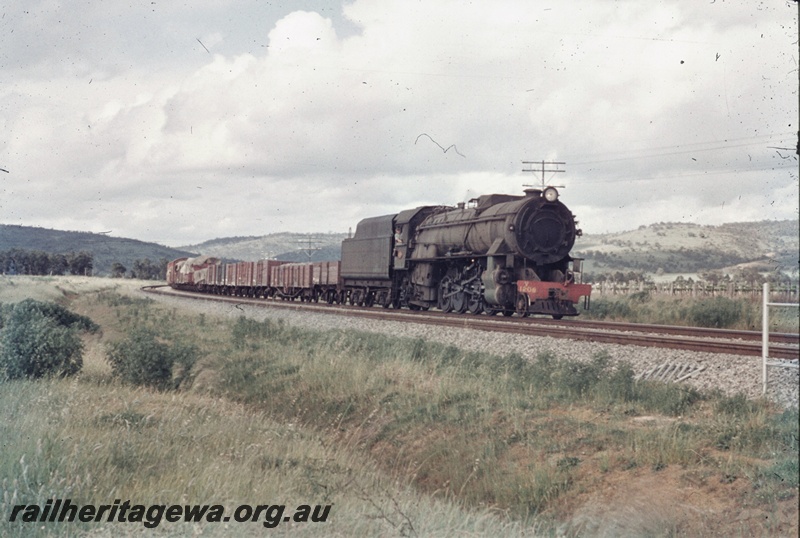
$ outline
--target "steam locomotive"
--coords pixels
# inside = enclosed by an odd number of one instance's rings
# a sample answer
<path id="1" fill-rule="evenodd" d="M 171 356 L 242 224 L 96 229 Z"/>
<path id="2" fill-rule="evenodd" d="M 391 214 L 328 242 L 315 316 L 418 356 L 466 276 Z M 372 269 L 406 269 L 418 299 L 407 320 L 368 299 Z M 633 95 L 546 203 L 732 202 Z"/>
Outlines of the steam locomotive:
<path id="1" fill-rule="evenodd" d="M 182 258 L 169 263 L 167 281 L 172 287 L 212 293 L 360 305 L 418 309 L 437 308 L 446 312 L 517 315 L 544 314 L 558 319 L 579 314 L 575 306 L 583 297 L 587 309 L 592 286 L 580 283 L 581 260 L 568 255 L 581 232 L 571 212 L 559 199 L 559 193 L 553 186 L 542 189 L 527 189 L 524 195 L 487 194 L 455 206 L 423 206 L 393 214 L 365 219 L 358 223 L 354 236 L 343 241 L 340 262 L 287 263 L 271 260 L 252 262 L 224 263 L 214 258 Z"/>

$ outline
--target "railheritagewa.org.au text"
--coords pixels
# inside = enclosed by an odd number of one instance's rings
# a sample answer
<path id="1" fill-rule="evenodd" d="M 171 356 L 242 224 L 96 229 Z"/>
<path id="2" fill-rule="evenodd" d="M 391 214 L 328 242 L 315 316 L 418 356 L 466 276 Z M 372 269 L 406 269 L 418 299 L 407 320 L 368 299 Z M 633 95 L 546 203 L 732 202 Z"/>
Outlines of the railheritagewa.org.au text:
<path id="1" fill-rule="evenodd" d="M 242 504 L 229 511 L 223 505 L 133 504 L 128 500 L 117 499 L 111 504 L 75 504 L 69 499 L 48 499 L 44 505 L 34 504 L 14 504 L 8 517 L 8 522 L 21 524 L 30 523 L 61 523 L 84 522 L 129 523 L 140 524 L 148 528 L 158 527 L 162 522 L 211 523 L 235 522 L 240 523 L 260 523 L 267 528 L 273 528 L 283 523 L 325 523 L 328 519 L 332 505 L 301 505 L 289 509 L 284 505 L 274 505 L 262 504 L 256 505 Z"/>

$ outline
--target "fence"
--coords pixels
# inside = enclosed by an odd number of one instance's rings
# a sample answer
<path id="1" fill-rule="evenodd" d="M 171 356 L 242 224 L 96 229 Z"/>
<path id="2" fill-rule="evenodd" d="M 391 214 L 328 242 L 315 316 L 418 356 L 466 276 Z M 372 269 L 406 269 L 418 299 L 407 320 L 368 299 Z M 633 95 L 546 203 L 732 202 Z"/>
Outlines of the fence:
<path id="1" fill-rule="evenodd" d="M 641 281 L 635 281 L 621 283 L 606 281 L 592 284 L 592 295 L 627 295 L 646 291 L 653 294 L 675 295 L 682 296 L 717 296 L 762 298 L 762 288 L 745 283 L 730 283 L 723 285 L 713 285 L 700 282 L 684 283 L 676 282 L 654 284 Z M 800 289 L 797 284 L 777 285 L 771 292 L 771 297 L 786 302 L 797 302 L 800 298 Z"/>

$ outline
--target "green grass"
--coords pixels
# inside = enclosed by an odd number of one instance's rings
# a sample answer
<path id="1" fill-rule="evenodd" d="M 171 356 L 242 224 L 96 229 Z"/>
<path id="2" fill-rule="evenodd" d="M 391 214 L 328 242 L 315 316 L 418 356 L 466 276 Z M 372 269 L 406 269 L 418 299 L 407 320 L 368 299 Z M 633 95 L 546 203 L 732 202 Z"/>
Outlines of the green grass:
<path id="1" fill-rule="evenodd" d="M 581 311 L 581 318 L 590 319 L 656 324 L 751 330 L 761 330 L 762 319 L 760 298 L 696 297 L 661 295 L 640 292 L 629 295 L 598 295 L 592 298 L 590 309 Z M 796 308 L 770 308 L 770 330 L 774 332 L 790 332 L 797 333 L 800 327 Z"/>
<path id="2" fill-rule="evenodd" d="M 426 535 L 550 533 L 567 528 L 576 502 L 608 477 L 635 477 L 645 473 L 673 473 L 736 489 L 724 494 L 751 496 L 766 511 L 797 498 L 797 411 L 778 412 L 766 402 L 699 392 L 681 385 L 635 382 L 629 367 L 613 364 L 602 351 L 582 361 L 562 360 L 544 351 L 532 362 L 514 354 L 503 357 L 412 339 L 353 331 L 300 329 L 280 322 L 240 318 L 232 321 L 185 313 L 150 302 L 108 292 L 82 296 L 73 306 L 104 329 L 89 348 L 84 372 L 76 378 L 0 384 L 0 406 L 11 420 L 0 422 L 3 453 L 0 457 L 1 513 L 7 514 L 10 505 L 66 496 L 81 502 L 108 503 L 121 496 L 142 502 L 334 504 L 328 535 Z M 167 346 L 195 346 L 194 374 L 176 389 L 157 391 L 122 383 L 94 350 L 113 349 L 113 342 L 124 342 L 135 328 Z M 32 529 L 7 526 L 0 534 L 26 535 Z M 75 532 L 63 526 L 45 526 L 41 534 Z M 183 523 L 166 529 L 183 535 L 195 532 Z M 320 533 L 309 525 L 290 532 Z M 236 533 L 262 531 L 239 524 Z M 227 533 L 210 524 L 203 533 Z M 92 524 L 74 529 L 97 530 Z"/>
<path id="3" fill-rule="evenodd" d="M 332 445 L 325 436 L 297 425 L 282 424 L 248 407 L 205 396 L 183 395 L 177 399 L 168 394 L 123 386 L 93 386 L 54 380 L 37 383 L 17 382 L 0 385 L 0 404 L 9 420 L 0 425 L 4 448 L 0 464 L 0 511 L 6 518 L 14 504 L 41 503 L 50 498 L 70 498 L 76 503 L 110 504 L 115 498 L 131 499 L 135 503 L 221 503 L 230 509 L 241 503 L 334 504 L 330 522 L 325 524 L 325 533 L 351 535 L 397 533 L 407 516 L 418 533 L 436 532 L 445 528 L 473 532 L 498 526 L 503 533 L 517 534 L 521 526 L 483 511 L 464 511 L 455 503 L 427 498 L 415 492 L 408 484 L 391 479 L 357 453 Z M 104 525 L 93 523 L 18 525 L 0 522 L 1 535 L 61 534 L 96 531 Z M 263 535 L 264 528 L 257 524 L 217 525 L 198 525 L 207 534 Z M 193 525 L 162 523 L 158 531 L 190 535 L 196 530 Z M 114 533 L 140 533 L 144 529 L 138 524 L 114 525 Z M 306 528 L 293 528 L 292 533 L 320 534 L 310 523 Z"/>
<path id="4" fill-rule="evenodd" d="M 217 394 L 253 405 L 290 421 L 297 421 L 368 450 L 381 461 L 388 472 L 412 477 L 418 487 L 439 497 L 457 499 L 471 506 L 494 505 L 523 520 L 552 509 L 574 486 L 581 453 L 613 449 L 630 468 L 662 469 L 671 465 L 703 465 L 706 449 L 718 438 L 705 432 L 713 425 L 731 430 L 741 420 L 769 430 L 769 404 L 756 402 L 710 420 L 706 415 L 709 409 L 730 405 L 724 396 L 704 394 L 679 384 L 634 383 L 631 370 L 623 365 L 615 368 L 602 352 L 586 362 L 559 360 L 546 352 L 530 363 L 515 355 L 499 357 L 419 340 L 356 332 L 302 330 L 269 321 L 259 323 L 241 319 L 233 324 L 237 335 L 224 361 L 208 363 L 218 374 Z M 574 419 L 555 422 L 549 417 L 554 409 L 607 410 L 618 416 L 623 429 L 620 436 L 591 422 Z M 630 417 L 644 414 L 675 417 L 660 428 L 641 430 L 626 425 Z M 770 459 L 763 451 L 756 455 L 753 443 L 723 448 L 730 452 Z M 541 464 L 543 456 L 555 453 L 577 463 L 570 466 Z M 785 439 L 767 443 L 774 450 L 783 450 Z"/>

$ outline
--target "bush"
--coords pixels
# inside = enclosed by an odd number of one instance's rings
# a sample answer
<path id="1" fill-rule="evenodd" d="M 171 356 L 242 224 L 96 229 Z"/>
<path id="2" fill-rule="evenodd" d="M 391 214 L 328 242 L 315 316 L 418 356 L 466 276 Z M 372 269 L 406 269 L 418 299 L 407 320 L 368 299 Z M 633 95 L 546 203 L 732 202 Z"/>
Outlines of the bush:
<path id="1" fill-rule="evenodd" d="M 579 399 L 588 396 L 595 389 L 602 379 L 610 373 L 609 356 L 599 352 L 589 362 L 569 360 L 558 360 L 550 375 L 553 389 L 562 397 Z"/>
<path id="2" fill-rule="evenodd" d="M 646 303 L 651 300 L 651 296 L 649 291 L 646 290 L 644 291 L 634 293 L 629 296 L 629 301 L 633 303 Z"/>
<path id="3" fill-rule="evenodd" d="M 694 388 L 672 383 L 665 383 L 649 381 L 641 381 L 636 384 L 636 390 L 633 400 L 643 405 L 646 409 L 670 416 L 678 416 L 686 414 L 695 404 L 703 399 L 703 394 Z"/>
<path id="4" fill-rule="evenodd" d="M 177 387 L 189 377 L 193 365 L 196 359 L 197 351 L 194 347 L 173 343 L 172 345 L 159 341 L 155 333 L 147 329 L 134 329 L 126 340 L 111 344 L 106 358 L 111 365 L 113 374 L 128 383 L 147 386 L 163 390 Z"/>
<path id="5" fill-rule="evenodd" d="M 689 318 L 694 325 L 699 327 L 722 328 L 731 327 L 741 319 L 741 306 L 738 301 L 723 297 L 715 297 L 710 300 L 699 301 L 691 305 L 688 313 Z"/>
<path id="6" fill-rule="evenodd" d="M 626 299 L 615 300 L 611 299 L 600 298 L 592 301 L 591 308 L 588 312 L 592 319 L 610 319 L 629 320 L 633 315 L 633 311 Z"/>
<path id="7" fill-rule="evenodd" d="M 55 303 L 47 303 L 28 299 L 17 304 L 5 305 L 0 313 L 0 376 L 10 379 L 29 378 L 39 378 L 49 375 L 58 375 L 62 376 L 75 374 L 81 369 L 83 345 L 78 334 L 79 329 L 95 332 L 99 327 L 88 318 L 78 315 Z"/>

